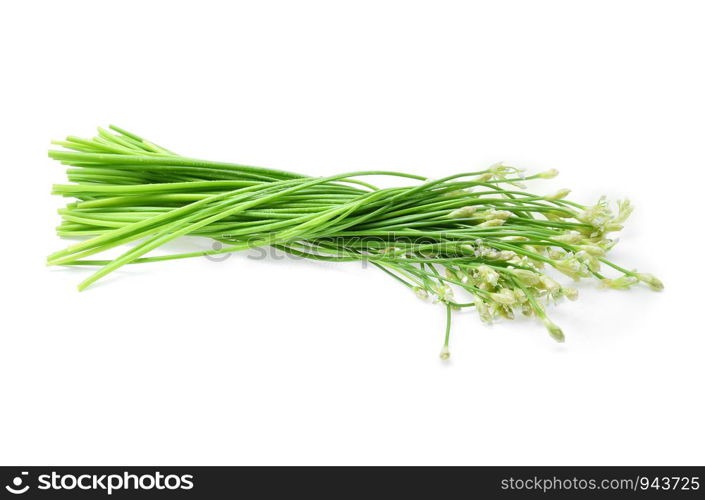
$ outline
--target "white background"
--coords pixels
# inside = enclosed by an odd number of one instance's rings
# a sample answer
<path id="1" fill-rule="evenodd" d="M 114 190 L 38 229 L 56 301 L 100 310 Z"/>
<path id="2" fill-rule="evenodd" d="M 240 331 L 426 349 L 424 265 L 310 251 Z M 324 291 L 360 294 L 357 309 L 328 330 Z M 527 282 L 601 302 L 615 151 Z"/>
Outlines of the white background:
<path id="1" fill-rule="evenodd" d="M 0 341 L 0 463 L 5 464 L 571 464 L 704 464 L 702 281 L 702 199 L 705 121 L 704 14 L 701 2 L 668 1 L 326 2 L 123 2 L 5 2 L 0 9 L 2 188 L 2 309 Z M 92 136 L 95 126 L 116 123 L 188 156 L 253 164 L 317 175 L 377 167 L 437 176 L 482 168 L 500 160 L 535 171 L 558 168 L 562 176 L 530 185 L 538 193 L 571 186 L 574 199 L 591 204 L 601 194 L 631 197 L 637 208 L 613 254 L 615 261 L 661 276 L 667 290 L 603 291 L 593 284 L 581 286 L 581 299 L 550 311 L 568 336 L 564 346 L 554 343 L 539 324 L 525 319 L 484 327 L 473 312 L 455 316 L 451 363 L 440 362 L 444 309 L 423 302 L 379 271 L 358 266 L 248 259 L 244 253 L 219 263 L 198 259 L 125 268 L 82 294 L 74 287 L 88 271 L 45 268 L 45 256 L 67 244 L 53 234 L 62 200 L 49 195 L 50 184 L 64 180 L 62 167 L 45 157 L 50 140 L 70 135 Z M 190 241 L 180 246 L 208 248 L 208 242 Z"/>

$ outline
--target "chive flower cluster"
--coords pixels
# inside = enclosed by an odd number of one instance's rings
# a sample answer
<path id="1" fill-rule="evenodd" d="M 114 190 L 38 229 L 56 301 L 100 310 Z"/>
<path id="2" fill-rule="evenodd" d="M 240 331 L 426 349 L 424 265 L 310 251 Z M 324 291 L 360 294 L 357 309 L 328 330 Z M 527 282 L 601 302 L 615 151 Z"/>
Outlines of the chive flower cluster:
<path id="1" fill-rule="evenodd" d="M 484 323 L 499 318 L 512 319 L 517 312 L 538 318 L 556 341 L 563 342 L 564 332 L 547 316 L 546 307 L 565 298 L 575 301 L 578 291 L 556 280 L 560 274 L 576 280 L 592 277 L 608 288 L 627 289 L 641 282 L 658 291 L 664 285 L 652 275 L 623 268 L 605 257 L 617 240 L 610 235 L 620 230 L 633 209 L 628 200 L 619 201 L 614 209 L 603 196 L 591 207 L 568 200 L 569 189 L 542 196 L 526 191 L 525 181 L 554 178 L 559 172 L 553 170 L 527 176 L 519 168 L 498 164 L 479 171 L 462 173 L 434 180 L 404 172 L 369 170 L 315 178 L 285 171 L 184 157 L 118 127 L 110 125 L 110 130 L 99 128 L 97 137 L 86 139 L 71 136 L 53 143 L 66 149 L 49 151 L 49 156 L 67 166 L 69 184 L 55 185 L 52 193 L 75 199 L 58 211 L 63 220 L 57 231 L 59 236 L 81 240 L 47 257 L 49 265 L 98 266 L 97 270 L 79 285 L 79 291 L 124 265 L 220 254 L 267 246 L 301 257 L 327 261 L 368 261 L 422 298 L 445 305 L 448 319 L 440 358 L 449 359 L 451 311 L 474 307 Z M 216 250 L 158 255 L 149 254 L 170 241 L 186 235 L 208 237 L 221 243 Z M 369 182 L 371 177 L 404 178 L 413 185 L 380 189 Z M 114 259 L 100 260 L 92 256 L 129 244 L 124 252 Z"/>

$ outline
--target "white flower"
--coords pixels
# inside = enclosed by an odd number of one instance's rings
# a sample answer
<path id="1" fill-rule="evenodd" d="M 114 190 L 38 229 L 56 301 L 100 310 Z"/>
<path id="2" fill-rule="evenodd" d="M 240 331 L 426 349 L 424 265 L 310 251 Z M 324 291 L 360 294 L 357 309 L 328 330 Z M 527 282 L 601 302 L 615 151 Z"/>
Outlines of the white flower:
<path id="1" fill-rule="evenodd" d="M 539 280 L 543 288 L 546 289 L 549 293 L 554 294 L 559 291 L 561 287 L 559 283 L 551 278 L 543 274 L 539 276 Z"/>
<path id="2" fill-rule="evenodd" d="M 585 263 L 578 259 L 577 256 L 566 256 L 564 259 L 552 261 L 552 264 L 557 270 L 564 274 L 577 280 L 581 277 L 589 277 L 590 273 L 588 268 Z"/>
<path id="3" fill-rule="evenodd" d="M 523 256 L 522 257 L 518 256 L 520 255 L 514 254 L 511 258 L 505 259 L 508 264 L 512 264 L 512 265 L 528 267 L 530 266 L 528 258 Z M 513 253 L 515 252 L 510 252 Z"/>
<path id="4" fill-rule="evenodd" d="M 514 314 L 511 306 L 505 305 L 500 304 L 495 302 L 490 306 L 492 311 L 493 317 L 498 315 L 508 319 L 514 319 Z"/>
<path id="5" fill-rule="evenodd" d="M 528 301 L 524 303 L 523 303 L 521 307 L 522 314 L 528 317 L 534 316 L 535 312 L 533 308 L 532 308 L 530 303 Z"/>
<path id="6" fill-rule="evenodd" d="M 492 319 L 492 315 L 491 315 L 487 305 L 482 301 L 482 299 L 476 296 L 474 303 L 479 315 L 481 320 L 486 323 L 490 323 Z"/>
<path id="7" fill-rule="evenodd" d="M 539 283 L 540 278 L 538 274 L 528 270 L 520 269 L 515 269 L 511 271 L 514 276 L 525 285 L 530 286 L 537 285 L 535 284 Z"/>
<path id="8" fill-rule="evenodd" d="M 633 207 L 628 199 L 624 199 L 617 202 L 618 208 L 618 214 L 611 222 L 615 224 L 620 224 L 624 223 L 633 211 L 635 207 Z"/>
<path id="9" fill-rule="evenodd" d="M 490 209 L 476 215 L 483 217 L 485 220 L 500 219 L 507 219 L 512 215 L 511 211 Z"/>
<path id="10" fill-rule="evenodd" d="M 476 270 L 481 280 L 493 286 L 497 284 L 499 278 L 499 274 L 495 270 L 490 267 L 486 265 L 480 265 Z"/>
<path id="11" fill-rule="evenodd" d="M 460 279 L 456 272 L 450 268 L 445 268 L 445 274 L 448 279 L 457 281 Z"/>
<path id="12" fill-rule="evenodd" d="M 506 181 L 507 177 L 511 176 L 515 176 L 523 179 L 525 176 L 524 170 L 515 167 L 505 166 L 501 162 L 491 166 L 489 169 L 489 173 L 491 174 L 494 179 L 501 181 Z M 510 184 L 522 188 L 526 187 L 522 182 L 513 181 L 508 183 Z"/>
<path id="13" fill-rule="evenodd" d="M 612 213 L 610 209 L 605 196 L 601 196 L 595 205 L 586 209 L 576 217 L 580 221 L 589 224 L 595 228 L 601 228 L 612 220 Z"/>
<path id="14" fill-rule="evenodd" d="M 542 246 L 538 248 L 532 245 L 524 245 L 523 248 L 528 251 L 537 254 L 542 255 L 545 251 L 545 247 Z"/>
<path id="15" fill-rule="evenodd" d="M 576 231 L 569 231 L 557 236 L 550 237 L 554 240 L 563 243 L 573 244 L 577 244 L 583 241 L 584 237 L 583 235 Z"/>
<path id="16" fill-rule="evenodd" d="M 618 231 L 623 228 L 623 224 L 632 212 L 633 208 L 628 200 L 622 200 L 617 203 L 618 207 L 618 215 L 614 216 L 608 205 L 606 198 L 602 196 L 596 205 L 588 208 L 581 214 L 575 217 L 580 221 L 590 225 L 597 230 L 589 235 L 592 237 L 596 237 L 607 232 Z"/>
<path id="17" fill-rule="evenodd" d="M 513 291 L 507 288 L 503 288 L 498 292 L 489 294 L 494 301 L 504 305 L 514 305 L 517 301 L 516 297 Z"/>
<path id="18" fill-rule="evenodd" d="M 575 257 L 591 271 L 594 272 L 598 272 L 601 266 L 600 262 L 594 255 L 590 254 L 584 250 L 581 250 L 575 254 Z"/>
<path id="19" fill-rule="evenodd" d="M 605 238 L 600 240 L 596 243 L 596 244 L 605 250 L 605 252 L 610 250 L 619 242 L 618 238 L 611 239 Z"/>
<path id="20" fill-rule="evenodd" d="M 433 287 L 434 297 L 434 302 L 441 302 L 446 303 L 453 300 L 453 292 L 451 288 L 446 285 L 438 284 Z"/>
<path id="21" fill-rule="evenodd" d="M 513 167 L 503 165 L 503 162 L 499 162 L 490 166 L 488 169 L 491 174 L 496 177 L 503 177 L 509 174 L 516 174 L 520 176 L 523 175 L 523 169 L 520 169 Z"/>
<path id="22" fill-rule="evenodd" d="M 482 257 L 492 259 L 496 258 L 498 253 L 495 249 L 483 245 L 481 240 L 476 240 L 477 246 L 475 250 L 475 257 Z"/>
<path id="23" fill-rule="evenodd" d="M 499 252 L 496 258 L 499 260 L 502 260 L 509 261 L 513 259 L 518 256 L 515 252 L 506 250 L 501 250 L 503 251 Z"/>
<path id="24" fill-rule="evenodd" d="M 593 256 L 601 256 L 605 255 L 605 249 L 599 246 L 595 245 L 588 244 L 584 244 L 577 247 L 581 250 Z"/>
<path id="25" fill-rule="evenodd" d="M 550 248 L 547 250 L 547 254 L 551 259 L 558 260 L 565 258 L 567 254 L 562 250 L 558 249 Z"/>
<path id="26" fill-rule="evenodd" d="M 572 217 L 572 215 L 568 215 L 563 212 L 555 211 L 551 210 L 553 211 L 549 211 L 543 212 L 543 215 L 547 220 L 555 222 L 564 222 L 564 219 L 568 217 Z"/>

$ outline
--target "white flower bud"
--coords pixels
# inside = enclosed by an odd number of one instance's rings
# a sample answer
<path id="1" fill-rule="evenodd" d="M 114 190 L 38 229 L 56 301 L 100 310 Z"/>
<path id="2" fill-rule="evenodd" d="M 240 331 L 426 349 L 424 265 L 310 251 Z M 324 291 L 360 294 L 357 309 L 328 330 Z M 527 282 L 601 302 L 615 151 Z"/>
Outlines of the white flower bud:
<path id="1" fill-rule="evenodd" d="M 611 250 L 619 241 L 618 237 L 613 239 L 602 239 L 596 243 L 598 245 L 606 251 L 607 251 Z"/>
<path id="2" fill-rule="evenodd" d="M 492 219 L 484 222 L 478 225 L 477 227 L 495 227 L 503 225 L 505 221 L 504 219 Z"/>
<path id="3" fill-rule="evenodd" d="M 596 256 L 601 256 L 605 255 L 605 250 L 601 247 L 596 245 L 586 244 L 585 245 L 581 245 L 579 246 L 580 250 L 581 250 L 591 255 Z"/>
<path id="4" fill-rule="evenodd" d="M 469 188 L 456 190 L 446 192 L 441 196 L 447 197 L 462 196 L 466 195 L 472 191 L 472 187 Z"/>
<path id="5" fill-rule="evenodd" d="M 601 284 L 606 287 L 614 289 L 627 289 L 640 281 L 635 277 L 625 275 L 615 279 L 611 279 L 605 278 L 601 280 Z"/>
<path id="6" fill-rule="evenodd" d="M 577 231 L 570 231 L 563 234 L 556 236 L 550 237 L 554 240 L 564 243 L 572 244 L 576 244 L 582 242 L 585 237 Z"/>
<path id="7" fill-rule="evenodd" d="M 454 218 L 467 218 L 472 216 L 477 210 L 477 206 L 465 206 L 454 210 L 449 213 L 449 217 Z"/>
<path id="8" fill-rule="evenodd" d="M 537 174 L 537 177 L 545 179 L 549 179 L 554 178 L 559 174 L 559 171 L 555 169 L 551 169 Z"/>
<path id="9" fill-rule="evenodd" d="M 445 361 L 446 359 L 447 361 L 450 357 L 450 352 L 448 346 L 443 346 L 443 347 L 440 353 L 440 358 Z"/>
<path id="10" fill-rule="evenodd" d="M 547 329 L 552 338 L 557 341 L 561 343 L 565 341 L 564 335 L 561 329 L 548 318 L 543 318 L 543 323 Z"/>
<path id="11" fill-rule="evenodd" d="M 663 290 L 664 286 L 662 282 L 657 278 L 651 274 L 647 273 L 640 273 L 636 275 L 638 279 L 648 285 L 654 290 L 658 291 Z"/>
<path id="12" fill-rule="evenodd" d="M 563 199 L 564 198 L 569 194 L 570 194 L 571 190 L 569 189 L 563 188 L 565 189 L 561 189 L 554 193 L 550 195 L 544 196 L 543 199 L 550 201 L 554 201 Z"/>

